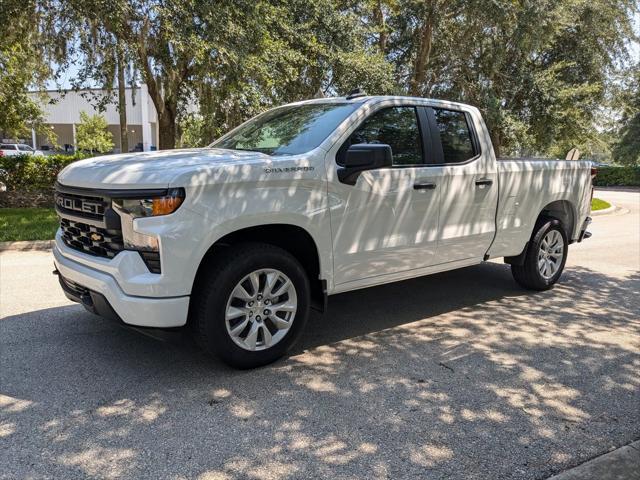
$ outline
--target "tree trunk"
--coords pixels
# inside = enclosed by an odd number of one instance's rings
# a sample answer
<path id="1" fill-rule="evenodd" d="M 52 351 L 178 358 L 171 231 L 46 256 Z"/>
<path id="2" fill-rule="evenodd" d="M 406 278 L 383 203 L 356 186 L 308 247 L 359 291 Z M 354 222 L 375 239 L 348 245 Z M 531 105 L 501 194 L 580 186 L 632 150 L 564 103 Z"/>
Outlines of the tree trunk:
<path id="1" fill-rule="evenodd" d="M 414 63 L 413 72 L 410 83 L 410 94 L 417 97 L 421 92 L 426 76 L 426 72 L 432 47 L 433 23 L 433 14 L 431 14 L 425 19 L 425 23 L 421 27 L 417 54 Z"/>
<path id="2" fill-rule="evenodd" d="M 165 107 L 162 112 L 158 112 L 159 140 L 159 149 L 162 150 L 175 148 L 176 132 L 175 116 L 172 114 L 170 109 Z"/>
<path id="3" fill-rule="evenodd" d="M 125 153 L 129 152 L 128 131 L 126 109 L 126 101 L 125 80 L 124 71 L 125 63 L 120 45 L 118 45 L 117 71 L 118 75 L 118 106 L 120 126 L 120 140 L 121 152 Z"/>
<path id="4" fill-rule="evenodd" d="M 149 95 L 153 102 L 156 109 L 158 121 L 159 149 L 162 150 L 175 148 L 176 140 L 177 96 L 183 81 L 189 77 L 190 73 L 188 62 L 184 62 L 179 68 L 173 66 L 160 75 L 156 77 L 151 66 L 151 56 L 147 53 L 146 39 L 149 29 L 149 20 L 146 19 L 138 36 L 137 49 L 140 63 L 143 69 L 144 79 L 147 86 Z"/>
<path id="5" fill-rule="evenodd" d="M 501 156 L 501 141 L 502 141 L 500 133 L 497 129 L 495 130 L 490 131 L 490 137 L 492 141 L 495 157 L 497 158 Z"/>
<path id="6" fill-rule="evenodd" d="M 384 13 L 382 5 L 382 0 L 378 0 L 376 7 L 374 9 L 374 21 L 380 30 L 378 41 L 378 45 L 380 53 L 384 55 L 386 54 L 386 47 L 387 43 L 388 35 Z"/>

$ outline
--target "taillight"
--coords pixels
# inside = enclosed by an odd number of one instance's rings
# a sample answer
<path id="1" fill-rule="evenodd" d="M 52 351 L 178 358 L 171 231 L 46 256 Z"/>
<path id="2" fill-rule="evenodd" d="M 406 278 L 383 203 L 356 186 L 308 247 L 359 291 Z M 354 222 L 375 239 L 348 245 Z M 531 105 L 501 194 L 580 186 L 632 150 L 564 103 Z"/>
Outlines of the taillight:
<path id="1" fill-rule="evenodd" d="M 591 167 L 591 177 L 592 181 L 594 180 L 597 175 L 597 168 L 595 167 Z"/>

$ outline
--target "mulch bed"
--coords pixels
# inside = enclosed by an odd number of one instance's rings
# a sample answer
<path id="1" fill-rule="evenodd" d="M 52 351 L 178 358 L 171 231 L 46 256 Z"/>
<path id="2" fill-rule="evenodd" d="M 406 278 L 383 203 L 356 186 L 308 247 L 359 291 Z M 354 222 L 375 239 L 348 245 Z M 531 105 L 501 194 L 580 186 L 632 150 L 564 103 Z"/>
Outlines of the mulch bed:
<path id="1" fill-rule="evenodd" d="M 17 208 L 40 207 L 45 207 L 54 208 L 53 189 L 50 190 L 30 191 L 25 192 L 13 191 L 8 191 L 0 192 L 0 208 Z"/>

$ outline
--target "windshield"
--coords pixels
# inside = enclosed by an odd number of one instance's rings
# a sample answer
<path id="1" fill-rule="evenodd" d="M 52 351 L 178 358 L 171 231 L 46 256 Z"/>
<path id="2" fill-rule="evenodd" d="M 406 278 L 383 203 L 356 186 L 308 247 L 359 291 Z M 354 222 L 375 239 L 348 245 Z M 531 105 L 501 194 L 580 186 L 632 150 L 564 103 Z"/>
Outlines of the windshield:
<path id="1" fill-rule="evenodd" d="M 361 104 L 355 103 L 317 103 L 290 106 L 274 109 L 251 120 L 231 134 L 213 143 L 210 147 L 240 150 L 256 151 L 272 155 L 293 155 L 307 152 L 319 146 L 338 125 Z"/>

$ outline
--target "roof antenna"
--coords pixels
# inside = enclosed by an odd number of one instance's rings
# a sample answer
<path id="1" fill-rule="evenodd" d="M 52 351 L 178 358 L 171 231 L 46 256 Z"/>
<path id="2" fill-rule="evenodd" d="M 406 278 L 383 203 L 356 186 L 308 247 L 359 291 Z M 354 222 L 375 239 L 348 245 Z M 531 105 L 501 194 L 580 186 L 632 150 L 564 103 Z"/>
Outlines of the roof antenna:
<path id="1" fill-rule="evenodd" d="M 365 91 L 364 90 L 360 88 L 356 88 L 351 91 L 347 94 L 346 99 L 349 100 L 360 97 L 363 97 L 367 95 Z"/>

